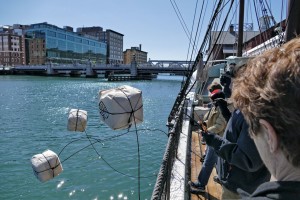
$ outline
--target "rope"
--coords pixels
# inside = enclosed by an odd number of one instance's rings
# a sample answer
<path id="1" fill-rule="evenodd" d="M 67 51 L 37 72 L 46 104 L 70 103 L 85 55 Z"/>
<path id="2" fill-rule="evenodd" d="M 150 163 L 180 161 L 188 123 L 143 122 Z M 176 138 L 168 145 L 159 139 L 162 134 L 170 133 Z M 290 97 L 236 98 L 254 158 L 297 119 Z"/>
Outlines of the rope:
<path id="1" fill-rule="evenodd" d="M 136 134 L 137 143 L 138 153 L 138 192 L 139 200 L 140 200 L 140 153 L 139 140 L 137 130 L 135 117 L 134 112 L 135 112 L 133 108 L 132 104 L 129 98 L 125 92 L 121 89 L 120 89 L 121 91 L 126 97 L 130 105 L 131 109 L 131 113 L 128 120 L 129 123 L 132 115 L 133 117 L 133 121 L 135 126 Z M 137 102 L 139 102 L 139 101 L 141 97 L 141 94 L 140 97 Z"/>
<path id="2" fill-rule="evenodd" d="M 70 142 L 66 145 L 63 148 L 59 154 L 60 155 L 64 151 L 66 147 L 75 142 L 82 140 L 87 140 L 91 143 L 88 145 L 87 145 L 80 149 L 75 152 L 60 162 L 63 163 L 78 153 L 87 148 L 91 146 L 92 146 L 98 156 L 112 169 L 116 172 L 122 175 L 132 178 L 138 178 L 137 176 L 133 176 L 122 172 L 118 170 L 108 163 L 104 158 L 96 149 L 94 145 L 94 144 L 99 143 L 101 143 L 107 141 L 111 141 L 116 138 L 123 136 L 131 132 L 136 132 L 134 131 L 127 131 L 127 132 L 117 135 L 109 137 L 104 139 L 100 139 L 93 137 L 89 136 L 85 131 L 86 135 L 86 137 L 77 139 Z M 139 129 L 136 131 L 159 131 L 167 135 L 167 133 L 159 129 Z M 140 178 L 150 178 L 155 176 L 157 175 L 153 175 L 149 176 L 140 176 Z M 90 140 L 89 139 L 95 140 L 93 142 Z"/>
<path id="3" fill-rule="evenodd" d="M 78 115 L 79 109 L 77 109 L 76 116 L 76 122 L 75 127 L 75 131 L 77 131 L 77 127 L 78 119 Z"/>

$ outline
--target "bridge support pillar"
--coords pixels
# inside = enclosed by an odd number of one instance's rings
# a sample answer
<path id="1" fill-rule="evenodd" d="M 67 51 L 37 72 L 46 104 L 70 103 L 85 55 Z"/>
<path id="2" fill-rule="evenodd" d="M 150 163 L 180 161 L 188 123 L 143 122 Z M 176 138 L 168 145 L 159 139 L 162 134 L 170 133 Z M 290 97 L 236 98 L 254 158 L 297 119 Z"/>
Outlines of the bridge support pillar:
<path id="1" fill-rule="evenodd" d="M 55 74 L 55 73 L 52 67 L 52 63 L 51 61 L 49 65 L 47 65 L 47 75 L 50 76 Z"/>
<path id="2" fill-rule="evenodd" d="M 97 77 L 97 73 L 92 69 L 92 63 L 90 62 L 89 61 L 86 67 L 86 78 L 96 78 Z"/>
<path id="3" fill-rule="evenodd" d="M 131 66 L 130 70 L 131 76 L 137 76 L 138 75 L 137 70 L 137 63 L 135 58 L 135 54 L 133 57 L 132 63 L 131 61 Z"/>

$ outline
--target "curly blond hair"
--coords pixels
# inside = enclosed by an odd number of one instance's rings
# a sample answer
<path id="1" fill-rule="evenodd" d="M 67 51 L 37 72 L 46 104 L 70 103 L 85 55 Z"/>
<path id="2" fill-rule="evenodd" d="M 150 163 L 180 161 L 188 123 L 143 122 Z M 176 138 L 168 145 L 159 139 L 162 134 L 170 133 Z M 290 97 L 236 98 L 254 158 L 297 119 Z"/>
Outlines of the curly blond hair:
<path id="1" fill-rule="evenodd" d="M 259 128 L 259 119 L 263 119 L 269 122 L 274 128 L 278 136 L 280 142 L 280 146 L 289 162 L 295 166 L 300 167 L 300 153 L 299 149 L 300 145 L 300 38 L 296 38 L 280 47 L 267 51 L 248 62 L 246 67 L 239 71 L 237 77 L 233 82 L 233 90 L 232 97 L 235 107 L 241 110 L 245 117 L 249 125 L 250 134 L 256 135 Z"/>

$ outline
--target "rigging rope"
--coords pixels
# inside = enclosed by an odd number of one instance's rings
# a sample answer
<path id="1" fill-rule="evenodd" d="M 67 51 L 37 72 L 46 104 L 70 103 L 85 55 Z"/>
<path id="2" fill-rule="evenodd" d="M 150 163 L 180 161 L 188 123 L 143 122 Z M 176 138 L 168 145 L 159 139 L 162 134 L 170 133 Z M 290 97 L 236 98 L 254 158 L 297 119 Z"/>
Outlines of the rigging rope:
<path id="1" fill-rule="evenodd" d="M 227 21 L 228 17 L 233 5 L 234 1 L 235 0 L 232 0 L 229 8 L 223 23 L 221 29 L 222 30 L 223 30 Z M 211 56 L 213 51 L 216 46 L 216 43 L 215 43 L 212 48 L 208 56 L 207 60 L 209 60 L 210 56 Z M 222 32 L 220 31 L 217 37 L 216 41 L 218 41 L 220 37 Z M 202 88 L 201 91 L 202 94 L 204 92 L 202 91 L 206 88 Z M 204 70 L 207 66 L 205 63 Z"/>
<path id="2" fill-rule="evenodd" d="M 71 141 L 63 147 L 61 151 L 59 152 L 58 157 L 62 154 L 66 147 L 67 147 L 73 143 L 79 141 L 81 141 L 88 140 L 90 144 L 85 146 L 82 148 L 73 153 L 69 156 L 60 162 L 62 163 L 66 161 L 78 153 L 87 148 L 91 146 L 99 157 L 100 158 L 113 170 L 118 173 L 125 176 L 132 178 L 137 178 L 139 177 L 127 174 L 126 174 L 120 171 L 115 168 L 110 164 L 104 158 L 96 149 L 94 145 L 94 144 L 99 143 L 104 144 L 103 142 L 107 141 L 111 141 L 116 138 L 123 136 L 131 132 L 136 132 L 136 130 L 132 131 L 126 130 L 128 131 L 114 136 L 113 136 L 102 139 L 100 139 L 97 137 L 93 137 L 87 134 L 87 132 L 85 132 L 86 136 L 85 134 L 86 137 L 82 138 L 82 137 Z M 167 136 L 167 133 L 159 129 L 137 129 L 137 131 L 150 131 L 152 132 L 159 131 L 163 133 Z M 150 178 L 155 176 L 156 175 L 153 175 L 149 176 L 140 176 L 140 178 Z M 90 139 L 94 140 L 94 142 L 93 143 Z M 151 173 L 154 174 L 154 173 L 155 172 Z"/>

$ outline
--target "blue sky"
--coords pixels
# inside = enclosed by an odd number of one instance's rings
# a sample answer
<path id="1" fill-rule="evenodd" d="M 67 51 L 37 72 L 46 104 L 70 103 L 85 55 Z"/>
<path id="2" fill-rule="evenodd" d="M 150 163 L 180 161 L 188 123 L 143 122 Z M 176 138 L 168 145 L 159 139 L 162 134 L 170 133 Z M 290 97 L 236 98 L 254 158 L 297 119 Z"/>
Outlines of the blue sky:
<path id="1" fill-rule="evenodd" d="M 157 60 L 185 60 L 189 59 L 188 52 L 188 39 L 174 10 L 170 0 L 83 0 L 0 0 L 0 25 L 25 24 L 30 24 L 43 22 L 47 22 L 62 28 L 65 25 L 71 26 L 76 30 L 77 27 L 100 26 L 104 29 L 111 29 L 124 34 L 124 50 L 136 46 L 142 45 L 142 50 L 148 52 L 148 59 Z M 180 11 L 181 15 L 189 30 L 192 30 L 192 25 L 196 2 L 196 0 L 175 0 L 176 4 Z M 202 24 L 200 29 L 201 33 L 199 40 L 198 47 L 201 44 L 203 35 L 206 30 L 209 19 L 212 13 L 211 5 L 208 5 L 205 15 L 206 19 Z M 271 8 L 276 20 L 279 21 L 280 15 L 281 0 L 269 0 Z M 201 4 L 204 1 L 198 0 L 198 16 Z M 213 0 L 207 0 L 212 4 Z M 246 11 L 245 15 L 250 16 Z"/>

